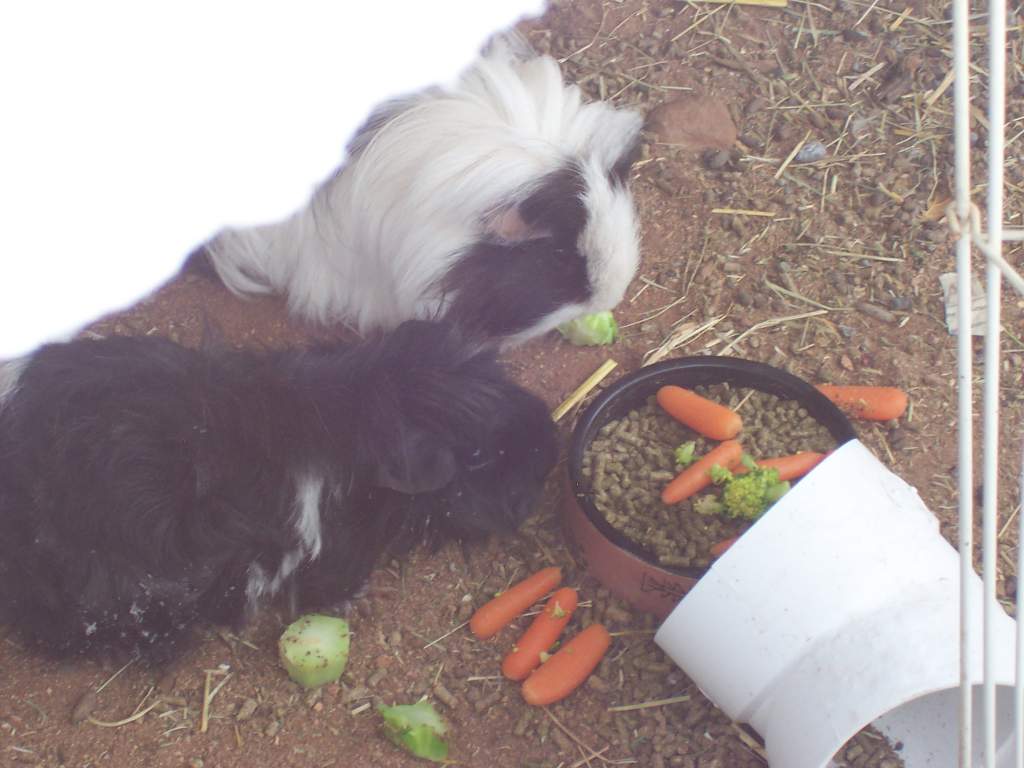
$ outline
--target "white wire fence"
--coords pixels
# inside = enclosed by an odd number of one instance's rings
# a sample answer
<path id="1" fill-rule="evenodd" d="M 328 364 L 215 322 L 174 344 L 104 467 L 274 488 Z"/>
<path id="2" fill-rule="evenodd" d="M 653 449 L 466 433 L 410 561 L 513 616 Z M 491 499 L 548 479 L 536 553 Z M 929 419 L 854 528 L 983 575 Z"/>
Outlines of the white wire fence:
<path id="1" fill-rule="evenodd" d="M 1016 682 L 1013 699 L 1014 741 L 1012 764 L 1007 755 L 997 755 L 996 730 L 997 726 L 994 613 L 1000 609 L 996 599 L 998 487 L 999 477 L 999 413 L 1001 293 L 1003 279 L 1024 297 L 1024 280 L 1002 256 L 1004 240 L 1024 240 L 1024 230 L 1004 229 L 1003 220 L 1006 33 L 1006 0 L 988 0 L 988 157 L 985 226 L 983 230 L 981 210 L 971 201 L 970 164 L 971 160 L 969 0 L 953 0 L 955 199 L 948 218 L 958 235 L 956 251 L 958 311 L 959 547 L 961 561 L 960 767 L 972 768 L 973 743 L 980 737 L 985 768 L 1010 765 L 1024 768 L 1024 634 L 1018 621 L 1016 644 Z M 974 514 L 972 370 L 972 255 L 975 250 L 984 258 L 987 298 L 984 339 L 982 419 L 982 502 L 983 657 L 981 735 L 972 733 L 975 713 L 970 661 L 978 638 L 973 636 L 970 580 L 973 574 L 973 532 Z M 1024 514 L 1020 515 L 1016 574 L 1024 574 Z M 1024 500 L 1024 455 L 1014 451 L 1010 461 L 1021 460 L 1019 491 Z"/>

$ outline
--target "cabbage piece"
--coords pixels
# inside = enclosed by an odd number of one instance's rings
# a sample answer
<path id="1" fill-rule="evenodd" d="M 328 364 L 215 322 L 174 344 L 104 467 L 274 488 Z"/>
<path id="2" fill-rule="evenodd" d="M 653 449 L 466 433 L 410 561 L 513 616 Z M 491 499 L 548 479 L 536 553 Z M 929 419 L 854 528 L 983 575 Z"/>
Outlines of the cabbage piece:
<path id="1" fill-rule="evenodd" d="M 618 338 L 618 326 L 613 314 L 609 311 L 596 313 L 585 315 L 558 326 L 557 330 L 572 344 L 581 346 L 604 345 L 610 344 Z"/>
<path id="2" fill-rule="evenodd" d="M 279 653 L 281 661 L 291 679 L 306 688 L 313 688 L 338 680 L 344 672 L 348 659 L 350 643 L 350 632 L 348 623 L 344 619 L 318 614 L 309 614 L 301 617 L 289 626 L 279 639 Z"/>
<path id="3" fill-rule="evenodd" d="M 416 756 L 436 762 L 446 762 L 448 751 L 448 743 L 442 738 L 449 728 L 431 704 L 424 699 L 413 705 L 378 706 L 378 711 L 384 719 L 386 736 L 394 743 Z"/>

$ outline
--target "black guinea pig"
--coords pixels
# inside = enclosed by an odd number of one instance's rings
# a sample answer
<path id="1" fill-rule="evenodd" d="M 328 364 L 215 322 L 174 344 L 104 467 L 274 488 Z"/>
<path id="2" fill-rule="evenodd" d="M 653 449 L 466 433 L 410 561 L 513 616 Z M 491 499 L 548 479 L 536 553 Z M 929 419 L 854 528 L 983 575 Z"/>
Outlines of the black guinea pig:
<path id="1" fill-rule="evenodd" d="M 447 324 L 410 320 L 376 341 L 269 353 L 196 351 L 156 337 L 81 340 L 45 346 L 29 357 L 0 367 L 0 617 L 18 629 L 30 644 L 55 653 L 141 654 L 157 662 L 171 658 L 197 622 L 242 625 L 258 604 L 287 588 L 302 609 L 336 605 L 359 590 L 382 552 L 401 552 L 420 541 L 464 540 L 513 531 L 534 506 L 556 458 L 555 430 L 544 402 L 509 380 L 494 358 Z"/>

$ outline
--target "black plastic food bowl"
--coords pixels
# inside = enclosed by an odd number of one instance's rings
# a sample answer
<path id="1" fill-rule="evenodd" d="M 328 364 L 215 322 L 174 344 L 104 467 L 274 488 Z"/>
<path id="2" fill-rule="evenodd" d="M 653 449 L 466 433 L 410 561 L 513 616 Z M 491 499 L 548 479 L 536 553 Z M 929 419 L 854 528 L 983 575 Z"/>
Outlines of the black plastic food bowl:
<path id="1" fill-rule="evenodd" d="M 727 382 L 735 386 L 748 387 L 798 402 L 820 423 L 825 426 L 839 445 L 857 436 L 845 415 L 811 384 L 791 374 L 765 364 L 731 357 L 701 356 L 671 360 L 643 368 L 619 380 L 588 406 L 577 422 L 570 443 L 567 479 L 568 486 L 563 505 L 564 522 L 577 554 L 590 572 L 611 591 L 637 608 L 664 618 L 707 570 L 702 568 L 673 568 L 659 565 L 651 552 L 613 528 L 598 511 L 585 487 L 581 469 L 584 450 L 602 426 L 640 406 L 663 385 L 672 384 L 690 388 Z"/>

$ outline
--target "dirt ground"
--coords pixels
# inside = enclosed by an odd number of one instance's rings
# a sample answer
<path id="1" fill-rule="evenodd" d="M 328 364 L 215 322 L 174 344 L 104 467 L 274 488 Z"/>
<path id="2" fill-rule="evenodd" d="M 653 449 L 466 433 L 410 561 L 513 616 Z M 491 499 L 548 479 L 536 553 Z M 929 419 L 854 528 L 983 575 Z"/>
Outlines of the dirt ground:
<path id="1" fill-rule="evenodd" d="M 739 138 L 725 149 L 703 151 L 670 132 L 688 123 L 670 113 L 647 143 L 632 178 L 643 229 L 643 267 L 616 313 L 624 335 L 612 348 L 575 348 L 551 334 L 506 355 L 518 378 L 554 407 L 610 355 L 620 364 L 608 382 L 633 369 L 678 330 L 718 318 L 718 323 L 668 354 L 726 353 L 774 364 L 811 381 L 897 385 L 910 393 L 913 408 L 898 424 L 857 424 L 860 436 L 880 459 L 917 487 L 953 542 L 956 535 L 956 339 L 947 332 L 939 274 L 953 270 L 952 239 L 942 214 L 952 180 L 950 57 L 947 4 L 920 0 L 792 0 L 786 9 L 644 0 L 581 0 L 556 4 L 545 17 L 522 27 L 537 47 L 564 59 L 565 74 L 589 94 L 650 111 L 670 101 L 708 95 L 714 136 L 728 135 L 727 109 Z M 427 693 L 451 723 L 452 758 L 458 765 L 518 768 L 618 765 L 736 768 L 765 765 L 756 741 L 729 722 L 652 643 L 654 618 L 631 611 L 578 569 L 564 548 L 559 517 L 562 464 L 541 507 L 517 537 L 464 552 L 455 547 L 381 565 L 351 616 L 354 633 L 350 665 L 341 682 L 307 694 L 290 682 L 276 662 L 276 643 L 284 617 L 271 608 L 241 638 L 213 628 L 172 670 L 154 671 L 135 664 L 121 671 L 78 660 L 57 665 L 27 653 L 9 636 L 0 645 L 0 765 L 91 767 L 408 766 L 419 764 L 381 738 L 375 702 L 410 702 Z M 513 626 L 488 643 L 476 641 L 462 625 L 474 607 L 516 578 L 555 562 L 588 603 L 574 624 L 603 620 L 615 634 L 613 649 L 588 685 L 548 711 L 529 708 L 499 673 L 500 660 L 519 630 Z M 163 334 L 192 345 L 211 331 L 240 346 L 297 345 L 339 330 L 308 328 L 289 318 L 278 298 L 243 301 L 199 275 L 182 275 L 137 306 L 93 324 L 87 334 Z M 1024 301 L 1005 288 L 1001 394 L 1004 462 L 1000 487 L 1001 598 L 1016 595 L 1016 449 L 1021 435 Z M 1022 226 L 1020 23 L 1014 14 L 1008 88 L 1007 224 Z M 838 757 L 845 766 L 893 766 L 869 734 Z M 975 117 L 975 191 L 983 198 L 985 120 Z M 824 157 L 811 163 L 785 162 L 799 143 L 824 146 Z M 93 721 L 71 723 L 75 704 L 105 683 L 89 710 Z M 206 677 L 217 689 L 205 733 L 199 723 Z M 608 707 L 664 700 L 673 702 L 621 712 Z M 982 14 L 974 22 L 974 45 L 985 43 Z M 986 94 L 983 75 L 973 85 L 979 104 Z M 1008 249 L 1008 260 L 1021 266 L 1020 245 Z M 561 422 L 564 446 L 574 418 L 572 413 Z M 979 339 L 975 385 L 981 381 Z"/>

